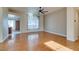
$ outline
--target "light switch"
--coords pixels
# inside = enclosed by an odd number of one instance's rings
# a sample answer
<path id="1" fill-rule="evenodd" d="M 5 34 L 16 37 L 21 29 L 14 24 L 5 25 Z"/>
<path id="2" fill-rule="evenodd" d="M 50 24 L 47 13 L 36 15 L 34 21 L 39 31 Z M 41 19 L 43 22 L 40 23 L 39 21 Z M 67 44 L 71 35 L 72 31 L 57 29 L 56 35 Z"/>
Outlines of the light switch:
<path id="1" fill-rule="evenodd" d="M 76 20 L 73 21 L 76 22 Z"/>

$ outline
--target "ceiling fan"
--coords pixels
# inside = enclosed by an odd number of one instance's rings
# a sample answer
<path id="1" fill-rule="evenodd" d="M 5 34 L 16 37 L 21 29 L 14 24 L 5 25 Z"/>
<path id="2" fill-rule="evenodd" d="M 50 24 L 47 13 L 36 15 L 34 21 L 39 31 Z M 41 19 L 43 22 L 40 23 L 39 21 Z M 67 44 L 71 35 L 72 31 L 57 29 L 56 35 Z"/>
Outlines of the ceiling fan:
<path id="1" fill-rule="evenodd" d="M 44 8 L 40 7 L 39 6 L 39 11 L 40 13 L 45 14 L 47 12 L 49 11 L 45 11 Z"/>

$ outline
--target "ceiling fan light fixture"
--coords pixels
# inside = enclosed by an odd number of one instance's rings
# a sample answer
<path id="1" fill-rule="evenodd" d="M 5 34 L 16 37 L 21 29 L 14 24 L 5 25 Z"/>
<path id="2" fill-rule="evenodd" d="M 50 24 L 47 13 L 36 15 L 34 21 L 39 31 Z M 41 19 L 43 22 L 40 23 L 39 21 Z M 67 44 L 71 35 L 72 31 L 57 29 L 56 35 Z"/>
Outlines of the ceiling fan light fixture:
<path id="1" fill-rule="evenodd" d="M 49 11 L 45 11 L 44 8 L 40 7 L 39 6 L 39 11 L 40 13 L 45 14 L 47 12 Z"/>

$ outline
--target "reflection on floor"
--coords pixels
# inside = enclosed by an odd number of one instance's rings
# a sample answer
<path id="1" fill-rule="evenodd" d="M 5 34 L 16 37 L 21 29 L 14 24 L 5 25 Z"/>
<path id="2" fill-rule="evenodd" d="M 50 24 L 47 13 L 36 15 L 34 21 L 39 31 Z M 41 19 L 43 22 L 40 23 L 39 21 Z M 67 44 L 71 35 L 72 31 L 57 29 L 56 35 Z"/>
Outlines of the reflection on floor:
<path id="1" fill-rule="evenodd" d="M 38 37 L 39 39 L 39 35 L 37 34 L 30 34 L 32 35 L 28 35 L 28 46 L 29 44 L 28 48 L 29 50 L 33 50 L 35 47 L 36 46 L 38 45 L 39 41 Z"/>
<path id="2" fill-rule="evenodd" d="M 5 42 L 1 43 L 0 44 L 0 50 L 3 51 L 50 51 L 55 50 L 53 51 L 58 50 L 55 48 L 60 48 L 61 46 L 61 49 L 64 47 L 71 50 L 79 50 L 79 40 L 78 40 L 75 42 L 66 41 L 68 40 L 64 37 L 53 34 L 52 34 L 45 32 L 36 32 L 34 33 L 25 33 L 15 34 L 9 37 Z M 51 44 L 53 48 L 51 48 L 49 44 Z M 66 50 L 64 49 L 63 49 L 64 51 Z"/>

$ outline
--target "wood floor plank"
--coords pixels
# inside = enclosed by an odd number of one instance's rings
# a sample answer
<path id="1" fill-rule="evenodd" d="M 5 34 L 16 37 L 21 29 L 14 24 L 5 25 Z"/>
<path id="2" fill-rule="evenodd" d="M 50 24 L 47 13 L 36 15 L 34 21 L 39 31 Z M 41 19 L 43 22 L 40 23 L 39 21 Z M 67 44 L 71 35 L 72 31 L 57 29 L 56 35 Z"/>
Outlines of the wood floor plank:
<path id="1" fill-rule="evenodd" d="M 58 35 L 52 34 L 45 32 L 35 32 L 31 33 L 27 33 L 15 34 L 7 39 L 5 42 L 1 43 L 0 44 L 0 51 L 55 51 L 59 50 L 55 48 L 60 47 L 58 46 L 61 45 L 66 48 L 70 49 L 74 51 L 79 51 L 79 40 L 75 41 L 76 42 L 71 42 L 66 39 L 66 37 L 63 37 Z M 53 48 L 52 49 L 46 45 L 45 44 L 46 42 L 50 42 L 48 41 L 53 41 L 53 47 L 52 45 Z M 64 49 L 63 49 L 64 51 L 66 50 Z M 55 45 L 54 43 L 55 41 Z M 57 45 L 58 43 L 59 45 Z M 62 50 L 61 48 L 60 50 Z"/>

